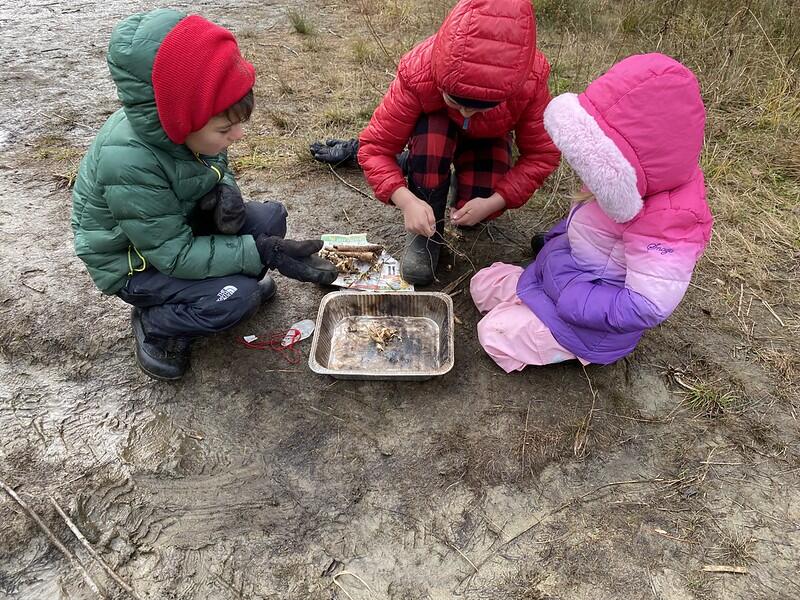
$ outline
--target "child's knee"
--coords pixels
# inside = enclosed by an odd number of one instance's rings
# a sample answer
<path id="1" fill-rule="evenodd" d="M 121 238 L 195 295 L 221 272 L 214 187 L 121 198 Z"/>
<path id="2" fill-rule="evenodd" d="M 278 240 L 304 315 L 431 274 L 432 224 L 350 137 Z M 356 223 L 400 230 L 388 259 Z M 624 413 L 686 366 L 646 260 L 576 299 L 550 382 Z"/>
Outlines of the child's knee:
<path id="1" fill-rule="evenodd" d="M 288 212 L 286 208 L 282 203 L 273 201 L 264 202 L 264 206 L 268 208 L 271 214 L 268 219 L 268 227 L 270 231 L 267 235 L 274 235 L 282 238 L 285 237 L 287 229 L 287 222 Z"/>
<path id="2" fill-rule="evenodd" d="M 507 302 L 514 302 L 516 298 L 516 284 L 523 270 L 518 266 L 497 262 L 486 268 L 480 270 L 470 281 L 470 293 L 476 306 L 480 312 L 486 312 L 491 310 L 500 303 Z"/>
<path id="3" fill-rule="evenodd" d="M 250 228 L 256 236 L 262 233 L 270 236 L 285 237 L 287 229 L 287 221 L 288 213 L 285 207 L 282 203 L 274 201 L 268 201 L 264 202 L 250 202 L 246 205 L 253 221 L 253 226 Z"/>
<path id="4" fill-rule="evenodd" d="M 216 331 L 223 331 L 232 327 L 240 322 L 253 316 L 261 305 L 261 293 L 256 279 L 243 276 L 233 278 L 226 286 L 222 288 L 217 296 L 204 304 L 201 309 L 202 317 L 210 328 Z"/>
<path id="5" fill-rule="evenodd" d="M 495 363 L 508 373 L 524 368 L 526 364 L 513 355 L 508 351 L 507 342 L 502 326 L 498 321 L 497 316 L 490 312 L 479 322 L 477 328 L 479 341 L 484 350 Z"/>
<path id="6" fill-rule="evenodd" d="M 453 161 L 456 145 L 457 129 L 445 111 L 422 116 L 418 121 L 409 143 L 409 155 L 407 164 L 409 179 L 418 187 L 424 189 L 436 189 L 450 183 L 451 165 Z"/>
<path id="7" fill-rule="evenodd" d="M 490 311 L 478 323 L 477 328 L 478 338 L 481 345 L 487 352 L 493 356 L 507 356 L 506 348 L 504 346 L 505 331 L 496 314 Z"/>
<path id="8" fill-rule="evenodd" d="M 470 294 L 477 309 L 483 313 L 493 309 L 491 278 L 491 266 L 480 270 L 470 281 Z"/>

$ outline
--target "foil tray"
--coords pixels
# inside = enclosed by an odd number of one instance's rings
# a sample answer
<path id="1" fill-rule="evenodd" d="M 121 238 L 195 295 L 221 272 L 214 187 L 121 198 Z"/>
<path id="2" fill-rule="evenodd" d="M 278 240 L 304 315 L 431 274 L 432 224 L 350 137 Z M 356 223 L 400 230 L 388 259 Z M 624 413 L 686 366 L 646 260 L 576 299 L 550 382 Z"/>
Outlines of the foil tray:
<path id="1" fill-rule="evenodd" d="M 341 379 L 419 381 L 446 374 L 452 369 L 454 362 L 453 311 L 452 299 L 447 294 L 432 292 L 374 293 L 339 291 L 328 294 L 321 300 L 309 360 L 311 371 Z M 381 327 L 396 332 L 396 336 L 384 343 L 377 343 L 371 336 L 371 331 L 381 331 Z"/>

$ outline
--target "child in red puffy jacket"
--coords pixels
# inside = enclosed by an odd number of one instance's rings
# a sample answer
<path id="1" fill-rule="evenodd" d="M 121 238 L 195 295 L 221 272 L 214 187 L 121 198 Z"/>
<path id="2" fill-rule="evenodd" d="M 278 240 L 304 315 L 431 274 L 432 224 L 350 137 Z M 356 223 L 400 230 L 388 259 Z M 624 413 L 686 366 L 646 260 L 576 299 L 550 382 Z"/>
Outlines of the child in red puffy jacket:
<path id="1" fill-rule="evenodd" d="M 394 81 L 358 141 L 312 144 L 312 153 L 320 160 L 339 163 L 358 147 L 358 161 L 379 200 L 401 208 L 410 240 L 401 264 L 403 278 L 417 286 L 432 283 L 441 245 L 451 164 L 455 165 L 458 187 L 451 219 L 457 226 L 470 226 L 498 216 L 506 209 L 522 207 L 559 163 L 560 155 L 543 126 L 543 112 L 551 98 L 547 86 L 549 63 L 536 48 L 536 24 L 531 0 L 460 0 L 436 34 L 415 47 L 401 59 Z M 406 164 L 407 180 L 395 157 L 407 146 L 409 151 Z M 520 155 L 513 167 L 511 150 L 512 130 Z"/>

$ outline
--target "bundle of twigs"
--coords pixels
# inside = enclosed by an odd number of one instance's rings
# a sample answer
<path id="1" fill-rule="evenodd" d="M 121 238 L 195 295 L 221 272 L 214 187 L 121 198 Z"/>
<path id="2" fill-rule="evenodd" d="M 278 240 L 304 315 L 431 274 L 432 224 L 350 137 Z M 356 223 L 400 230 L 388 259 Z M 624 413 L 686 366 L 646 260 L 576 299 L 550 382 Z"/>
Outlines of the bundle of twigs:
<path id="1" fill-rule="evenodd" d="M 370 265 L 375 265 L 384 249 L 382 246 L 373 244 L 336 244 L 322 249 L 319 254 L 323 258 L 333 263 L 339 272 L 348 274 L 358 272 L 357 261 L 364 262 Z"/>

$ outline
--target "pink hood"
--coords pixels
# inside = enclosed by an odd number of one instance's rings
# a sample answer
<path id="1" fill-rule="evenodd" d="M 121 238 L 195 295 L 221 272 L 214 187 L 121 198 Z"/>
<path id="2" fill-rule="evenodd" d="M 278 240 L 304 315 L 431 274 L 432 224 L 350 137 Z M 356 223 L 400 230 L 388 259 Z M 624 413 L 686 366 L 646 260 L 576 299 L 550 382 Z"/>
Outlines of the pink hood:
<path id="1" fill-rule="evenodd" d="M 704 139 L 705 113 L 698 82 L 691 71 L 673 59 L 661 54 L 634 55 L 621 61 L 589 85 L 583 94 L 562 94 L 551 101 L 544 113 L 544 125 L 558 148 L 609 217 L 620 224 L 629 221 L 639 213 L 648 196 L 680 187 L 695 178 L 699 171 L 698 162 Z"/>

